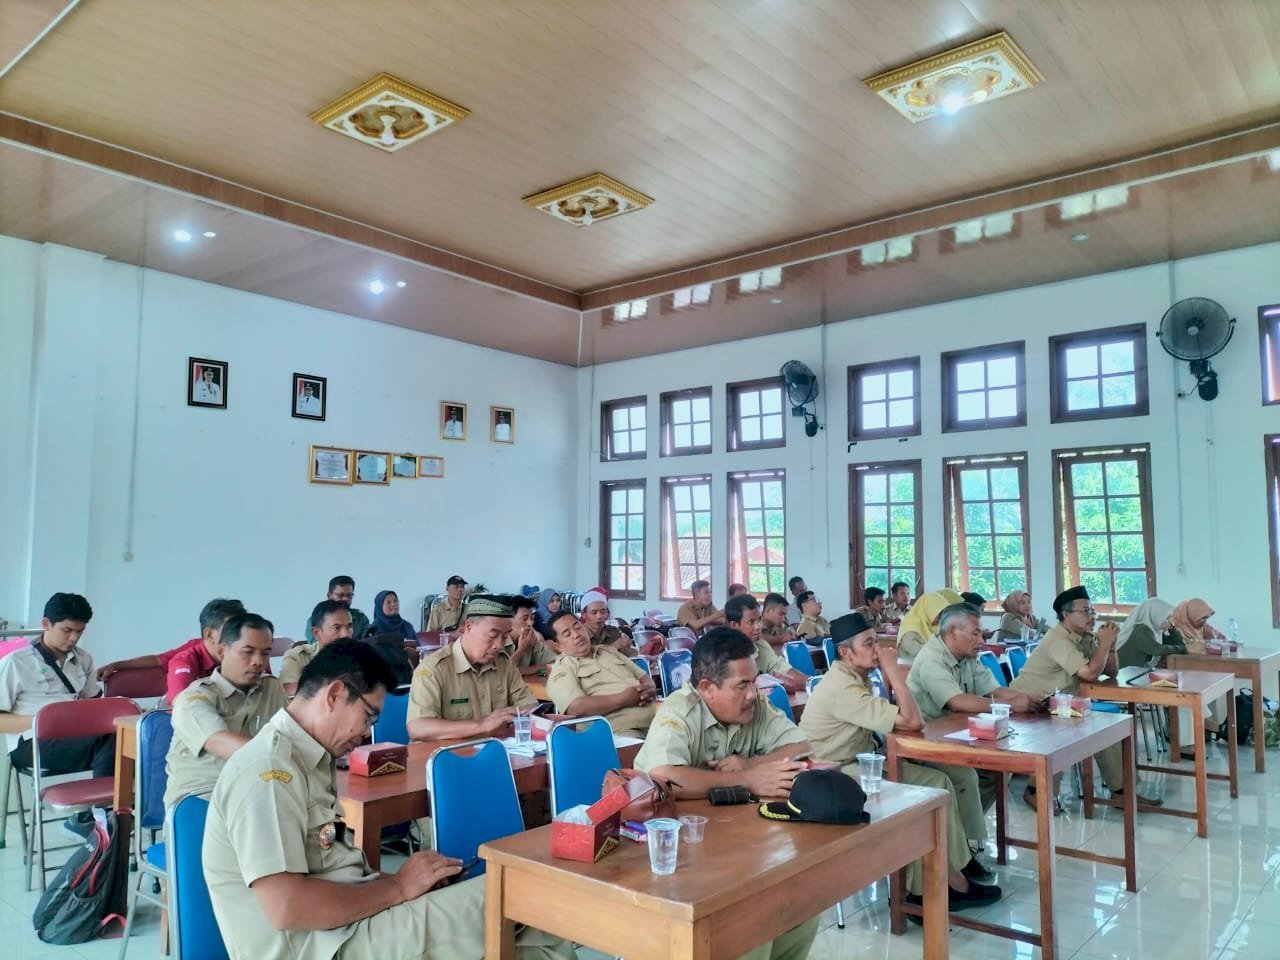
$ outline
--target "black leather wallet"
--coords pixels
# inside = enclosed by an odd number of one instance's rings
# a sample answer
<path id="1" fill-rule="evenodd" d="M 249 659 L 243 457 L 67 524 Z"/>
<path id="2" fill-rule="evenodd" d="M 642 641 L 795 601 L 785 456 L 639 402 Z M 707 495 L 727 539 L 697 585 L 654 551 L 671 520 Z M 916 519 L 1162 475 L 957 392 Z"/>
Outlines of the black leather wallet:
<path id="1" fill-rule="evenodd" d="M 754 802 L 750 792 L 745 786 L 736 785 L 734 786 L 721 786 L 713 787 L 708 791 L 707 798 L 712 805 L 726 805 L 745 804 Z"/>

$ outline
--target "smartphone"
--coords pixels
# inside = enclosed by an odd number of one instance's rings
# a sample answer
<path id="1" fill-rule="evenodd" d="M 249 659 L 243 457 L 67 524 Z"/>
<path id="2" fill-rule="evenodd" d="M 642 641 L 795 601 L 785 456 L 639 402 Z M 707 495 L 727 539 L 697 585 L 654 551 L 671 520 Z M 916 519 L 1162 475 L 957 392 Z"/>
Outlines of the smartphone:
<path id="1" fill-rule="evenodd" d="M 536 715 L 549 709 L 554 705 L 548 702 L 541 702 L 529 711 L 529 715 Z"/>
<path id="2" fill-rule="evenodd" d="M 812 751 L 806 752 L 790 757 L 791 760 L 796 761 L 808 761 L 812 756 Z"/>
<path id="3" fill-rule="evenodd" d="M 475 857 L 461 865 L 460 872 L 456 876 L 460 878 L 463 878 L 480 863 L 481 858 Z"/>

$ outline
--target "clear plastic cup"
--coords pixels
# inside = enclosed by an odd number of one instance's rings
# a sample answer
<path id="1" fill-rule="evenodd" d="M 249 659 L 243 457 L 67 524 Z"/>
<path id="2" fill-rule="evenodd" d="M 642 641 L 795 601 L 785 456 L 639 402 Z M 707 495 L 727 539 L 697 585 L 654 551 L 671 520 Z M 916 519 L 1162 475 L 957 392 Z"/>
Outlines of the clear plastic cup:
<path id="1" fill-rule="evenodd" d="M 677 868 L 679 839 L 682 826 L 681 820 L 667 818 L 656 818 L 645 822 L 647 834 L 651 870 L 654 874 L 662 876 L 673 874 Z"/>
<path id="2" fill-rule="evenodd" d="M 682 836 L 686 843 L 698 843 L 702 842 L 706 825 L 708 821 L 708 817 L 697 815 L 682 815 L 679 819 L 683 827 Z"/>
<path id="3" fill-rule="evenodd" d="M 529 714 L 518 714 L 513 720 L 515 742 L 519 745 L 524 745 L 532 742 L 532 729 L 533 717 Z"/>
<path id="4" fill-rule="evenodd" d="M 862 753 L 857 755 L 859 766 L 859 774 L 860 784 L 865 794 L 869 797 L 878 794 L 881 790 L 884 757 L 875 753 Z"/>
<path id="5" fill-rule="evenodd" d="M 1007 703 L 992 703 L 990 709 L 990 713 L 998 717 L 1008 718 L 1011 713 L 1011 705 Z"/>

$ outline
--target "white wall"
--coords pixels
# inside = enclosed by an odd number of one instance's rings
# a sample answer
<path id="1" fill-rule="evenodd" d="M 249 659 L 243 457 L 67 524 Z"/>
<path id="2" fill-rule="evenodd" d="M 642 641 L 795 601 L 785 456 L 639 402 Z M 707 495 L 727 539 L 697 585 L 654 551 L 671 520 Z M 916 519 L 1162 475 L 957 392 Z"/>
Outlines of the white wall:
<path id="1" fill-rule="evenodd" d="M 1221 395 L 1210 405 L 1194 397 L 1175 401 L 1175 372 L 1182 390 L 1194 386 L 1184 363 L 1175 363 L 1161 348 L 1154 334 L 1169 303 L 1169 269 L 1161 265 L 832 324 L 824 331 L 814 328 L 692 351 L 605 365 L 579 373 L 578 403 L 595 418 L 579 472 L 577 574 L 580 585 L 598 581 L 598 491 L 601 480 L 647 477 L 647 600 L 614 603 L 624 616 L 659 603 L 658 479 L 675 474 L 709 473 L 713 476 L 713 595 L 722 603 L 727 582 L 726 476 L 732 469 L 786 468 L 788 572 L 802 574 L 833 616 L 849 609 L 849 464 L 895 459 L 921 459 L 923 467 L 924 582 L 928 590 L 945 585 L 941 460 L 946 456 L 1027 451 L 1029 458 L 1031 580 L 1038 610 L 1049 614 L 1055 583 L 1051 450 L 1110 442 L 1151 443 L 1158 594 L 1172 601 L 1201 595 L 1217 608 L 1219 622 L 1236 615 L 1244 638 L 1277 639 L 1272 623 L 1262 436 L 1280 430 L 1280 408 L 1261 406 L 1257 306 L 1280 301 L 1280 243 L 1181 261 L 1173 268 L 1176 297 L 1205 296 L 1221 302 L 1238 321 L 1234 340 L 1213 363 L 1220 376 Z M 1051 335 L 1135 323 L 1147 323 L 1151 415 L 1144 417 L 1050 425 L 1047 340 Z M 1014 340 L 1026 341 L 1028 424 L 1027 428 L 941 434 L 940 354 L 945 351 Z M 663 459 L 655 454 L 657 429 L 649 431 L 650 455 L 643 461 L 600 463 L 598 410 L 602 401 L 646 393 L 650 426 L 658 424 L 658 397 L 664 390 L 713 385 L 714 454 Z M 735 453 L 725 452 L 725 383 L 776 375 L 782 361 L 795 358 L 821 372 L 824 390 L 818 415 L 825 428 L 815 439 L 805 438 L 799 418 L 789 419 L 786 449 Z M 916 355 L 921 357 L 923 433 L 918 438 L 861 442 L 847 452 L 847 366 Z M 1186 533 L 1179 543 L 1179 515 Z"/>
<path id="2" fill-rule="evenodd" d="M 234 596 L 276 622 L 279 634 L 295 636 L 332 575 L 345 572 L 357 579 L 357 605 L 369 613 L 377 589 L 397 589 L 405 615 L 415 619 L 421 598 L 455 572 L 497 588 L 571 580 L 572 480 L 576 472 L 575 372 L 569 368 L 103 260 L 88 253 L 0 238 L 0 448 L 6 452 L 0 490 L 0 615 L 18 623 L 38 623 L 44 600 L 57 589 L 84 592 L 96 609 L 87 644 L 99 659 L 160 650 L 195 635 L 198 610 L 211 596 Z M 308 449 L 311 443 L 446 456 L 446 480 L 394 480 L 390 486 L 329 487 L 307 483 Z M 226 411 L 187 407 L 187 356 L 229 362 Z M 288 400 L 294 371 L 328 377 L 327 421 L 292 419 Z M 469 441 L 445 442 L 438 437 L 438 404 L 443 398 L 469 403 Z M 518 432 L 514 447 L 489 443 L 489 404 L 516 408 Z M 137 408 L 136 491 L 132 529 L 128 520 L 135 403 Z"/>

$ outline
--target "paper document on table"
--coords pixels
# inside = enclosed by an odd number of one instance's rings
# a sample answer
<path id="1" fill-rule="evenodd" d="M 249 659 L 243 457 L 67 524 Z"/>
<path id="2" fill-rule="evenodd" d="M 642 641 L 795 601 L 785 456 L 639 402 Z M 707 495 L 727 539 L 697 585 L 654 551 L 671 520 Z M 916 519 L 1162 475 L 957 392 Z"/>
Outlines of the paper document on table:
<path id="1" fill-rule="evenodd" d="M 965 743 L 978 743 L 980 738 L 971 735 L 967 729 L 963 729 L 949 733 L 944 735 L 944 739 L 953 740 Z"/>
<path id="2" fill-rule="evenodd" d="M 613 740 L 615 748 L 619 749 L 630 746 L 644 744 L 644 739 L 614 735 Z"/>

